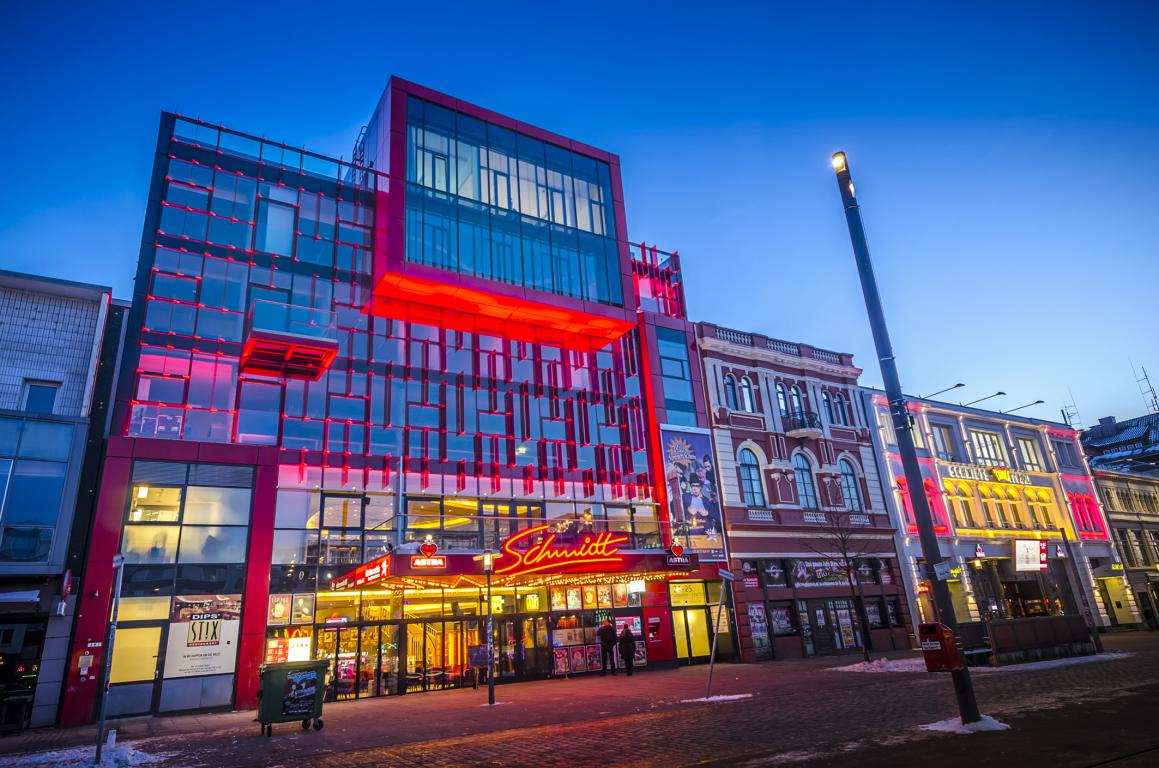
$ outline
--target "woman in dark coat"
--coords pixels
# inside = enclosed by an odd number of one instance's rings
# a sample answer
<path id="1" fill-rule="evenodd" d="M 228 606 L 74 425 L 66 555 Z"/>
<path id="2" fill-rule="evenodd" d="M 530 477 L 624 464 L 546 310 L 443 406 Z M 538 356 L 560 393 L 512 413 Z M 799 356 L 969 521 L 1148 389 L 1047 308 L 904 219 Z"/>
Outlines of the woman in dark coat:
<path id="1" fill-rule="evenodd" d="M 634 657 L 636 646 L 636 639 L 632 633 L 629 625 L 625 624 L 621 633 L 618 638 L 618 643 L 620 654 L 629 677 L 633 674 Z"/>

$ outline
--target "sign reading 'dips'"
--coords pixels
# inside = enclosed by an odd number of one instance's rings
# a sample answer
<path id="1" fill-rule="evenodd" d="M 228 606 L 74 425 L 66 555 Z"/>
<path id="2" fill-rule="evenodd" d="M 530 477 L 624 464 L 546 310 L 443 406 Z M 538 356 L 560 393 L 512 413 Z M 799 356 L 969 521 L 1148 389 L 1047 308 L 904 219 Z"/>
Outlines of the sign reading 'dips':
<path id="1" fill-rule="evenodd" d="M 1042 571 L 1047 569 L 1047 542 L 1032 540 L 1014 540 L 1014 558 L 1016 571 Z"/>

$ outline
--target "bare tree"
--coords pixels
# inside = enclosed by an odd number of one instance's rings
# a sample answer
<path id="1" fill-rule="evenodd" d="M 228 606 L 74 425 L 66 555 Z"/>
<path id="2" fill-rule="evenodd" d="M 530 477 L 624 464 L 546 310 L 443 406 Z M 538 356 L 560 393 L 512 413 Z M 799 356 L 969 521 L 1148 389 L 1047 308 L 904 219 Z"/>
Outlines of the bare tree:
<path id="1" fill-rule="evenodd" d="M 844 574 L 860 628 L 861 646 L 864 661 L 871 662 L 868 619 L 866 612 L 863 585 L 857 574 L 858 563 L 877 551 L 880 543 L 866 535 L 868 530 L 872 530 L 868 516 L 861 512 L 845 510 L 829 510 L 819 513 L 824 518 L 817 526 L 815 535 L 806 540 L 806 546 L 817 555 L 838 561 Z"/>

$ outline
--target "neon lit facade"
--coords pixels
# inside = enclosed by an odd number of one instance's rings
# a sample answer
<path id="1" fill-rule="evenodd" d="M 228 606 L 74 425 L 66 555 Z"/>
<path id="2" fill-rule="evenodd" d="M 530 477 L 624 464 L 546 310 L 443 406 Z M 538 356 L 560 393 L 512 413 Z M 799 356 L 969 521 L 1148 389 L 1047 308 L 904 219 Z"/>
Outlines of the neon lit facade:
<path id="1" fill-rule="evenodd" d="M 934 515 L 936 532 L 952 562 L 950 588 L 959 622 L 1080 613 L 1083 599 L 1072 589 L 1063 544 L 1064 531 L 1071 543 L 1083 592 L 1099 626 L 1110 626 L 1115 600 L 1121 604 L 1120 611 L 1139 619 L 1125 582 L 1101 506 L 1075 430 L 1061 424 L 916 398 L 909 401 L 925 491 Z M 922 621 L 933 620 L 933 607 L 891 421 L 883 395 L 875 390 L 862 390 L 865 406 L 873 421 L 871 432 L 882 460 L 882 484 L 897 520 L 899 550 L 906 560 L 905 576 Z M 1041 542 L 1047 542 L 1045 568 L 1032 568 L 1018 562 L 1018 552 L 1037 553 Z"/>
<path id="2" fill-rule="evenodd" d="M 387 695 L 463 684 L 469 646 L 479 642 L 484 603 L 478 582 L 451 583 L 409 562 L 429 541 L 446 560 L 490 549 L 528 529 L 612 537 L 626 561 L 666 550 L 673 543 L 663 486 L 656 483 L 656 401 L 698 420 L 695 397 L 668 396 L 652 345 L 658 326 L 685 333 L 678 263 L 637 265 L 647 249 L 627 243 L 618 157 L 393 78 L 348 163 L 172 114 L 163 114 L 122 372 L 72 657 L 91 655 L 99 669 L 116 552 L 126 555 L 124 591 L 111 677 L 111 715 L 255 706 L 258 664 L 290 658 L 327 658 L 334 664 L 335 698 Z M 693 568 L 644 572 L 594 568 L 561 583 L 557 575 L 532 573 L 500 594 L 502 675 L 518 679 L 577 670 L 598 617 L 632 624 L 649 663 L 698 659 L 712 633 L 707 608 L 721 589 Z M 62 722 L 91 720 L 99 680 L 71 663 Z M 191 615 L 217 614 L 231 646 L 194 652 L 180 639 Z M 334 579 L 375 561 L 389 564 L 389 582 L 366 590 L 333 589 Z M 645 311 L 638 313 L 640 279 L 649 280 Z"/>

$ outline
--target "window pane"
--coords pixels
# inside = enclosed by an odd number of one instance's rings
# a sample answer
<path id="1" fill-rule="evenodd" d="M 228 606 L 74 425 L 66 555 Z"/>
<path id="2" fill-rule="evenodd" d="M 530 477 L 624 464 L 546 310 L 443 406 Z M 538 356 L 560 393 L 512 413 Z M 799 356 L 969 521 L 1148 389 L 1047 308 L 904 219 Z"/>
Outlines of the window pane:
<path id="1" fill-rule="evenodd" d="M 179 526 L 135 525 L 126 525 L 123 538 L 122 553 L 127 564 L 146 563 L 175 563 L 179 532 Z"/>
<path id="2" fill-rule="evenodd" d="M 66 465 L 62 463 L 23 460 L 15 462 L 2 519 L 5 524 L 55 525 L 59 514 L 65 476 Z"/>
<path id="3" fill-rule="evenodd" d="M 162 488 L 139 485 L 134 487 L 129 516 L 130 522 L 176 522 L 179 518 L 182 490 L 178 488 Z"/>
<path id="4" fill-rule="evenodd" d="M 188 486 L 187 497 L 183 522 L 187 524 L 196 523 L 219 525 L 247 525 L 249 521 L 251 491 L 247 489 Z"/>
<path id="5" fill-rule="evenodd" d="M 22 421 L 15 419 L 0 419 L 0 455 L 4 455 L 11 456 L 15 454 L 21 428 Z"/>
<path id="6" fill-rule="evenodd" d="M 68 461 L 74 430 L 74 425 L 32 421 L 27 421 L 25 425 L 19 455 L 24 458 L 47 459 L 57 461 Z"/>
<path id="7" fill-rule="evenodd" d="M 246 554 L 247 527 L 193 526 L 187 525 L 182 527 L 180 553 L 178 561 L 182 563 L 229 563 L 244 562 Z"/>
<path id="8" fill-rule="evenodd" d="M 168 619 L 170 615 L 170 606 L 171 598 L 167 596 L 147 596 L 145 597 L 124 597 L 120 599 L 117 618 L 119 622 L 162 619 Z M 118 633 L 116 640 L 121 640 Z"/>
<path id="9" fill-rule="evenodd" d="M 5 526 L 0 543 L 0 560 L 26 562 L 47 560 L 51 545 L 53 534 L 55 529 L 50 527 L 40 528 L 17 528 Z"/>
<path id="10" fill-rule="evenodd" d="M 308 492 L 288 490 L 278 490 L 277 495 L 275 521 L 275 528 L 317 528 L 316 505 L 318 500 Z M 315 513 L 314 518 L 311 522 L 311 513 Z"/>
<path id="11" fill-rule="evenodd" d="M 59 385 L 44 383 L 29 383 L 26 388 L 25 403 L 25 411 L 30 413 L 45 414 L 53 414 Z"/>
<path id="12" fill-rule="evenodd" d="M 303 530 L 278 530 L 274 532 L 273 553 L 273 564 L 312 564 L 317 562 L 318 543 L 317 545 L 318 532 Z"/>
<path id="13" fill-rule="evenodd" d="M 117 683 L 137 681 L 150 681 L 154 679 L 161 632 L 162 627 L 147 627 L 145 628 L 118 628 L 115 634 L 109 682 L 113 684 Z"/>

